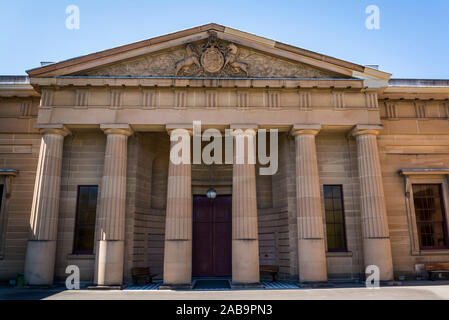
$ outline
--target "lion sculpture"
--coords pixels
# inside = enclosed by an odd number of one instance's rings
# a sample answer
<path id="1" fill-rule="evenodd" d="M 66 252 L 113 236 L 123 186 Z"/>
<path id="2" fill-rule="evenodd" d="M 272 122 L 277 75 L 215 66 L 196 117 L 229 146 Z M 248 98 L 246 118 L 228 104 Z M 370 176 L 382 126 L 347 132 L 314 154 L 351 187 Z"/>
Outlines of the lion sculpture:
<path id="1" fill-rule="evenodd" d="M 187 69 L 191 67 L 193 65 L 197 65 L 200 69 L 201 67 L 199 60 L 199 57 L 195 50 L 194 46 L 192 44 L 188 44 L 186 47 L 186 51 L 187 55 L 186 58 L 183 59 L 177 62 L 175 66 L 176 70 L 176 75 L 178 75 L 181 70 Z"/>
<path id="2" fill-rule="evenodd" d="M 238 61 L 237 62 L 238 48 L 235 44 L 231 43 L 228 46 L 228 50 L 229 50 L 226 56 L 225 62 L 223 68 L 227 66 L 228 65 L 236 72 L 243 71 L 248 77 L 248 65 L 245 63 Z"/>

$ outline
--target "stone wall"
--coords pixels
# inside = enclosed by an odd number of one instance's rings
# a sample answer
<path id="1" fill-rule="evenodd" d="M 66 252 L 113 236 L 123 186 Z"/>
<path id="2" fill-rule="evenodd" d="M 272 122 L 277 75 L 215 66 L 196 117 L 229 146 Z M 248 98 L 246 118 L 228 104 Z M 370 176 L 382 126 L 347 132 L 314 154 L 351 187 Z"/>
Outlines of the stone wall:
<path id="1" fill-rule="evenodd" d="M 133 252 L 133 266 L 138 267 L 150 267 L 152 273 L 159 274 L 157 278 L 161 278 L 163 269 L 165 223 L 166 183 L 168 172 L 168 149 L 169 145 L 168 136 L 164 133 L 143 133 L 139 135 L 138 174 L 136 181 L 134 225 L 133 240 L 134 249 Z"/>
<path id="2" fill-rule="evenodd" d="M 284 279 L 292 278 L 290 274 L 290 256 L 288 214 L 286 206 L 283 208 L 270 208 L 258 209 L 259 244 L 259 259 L 260 265 L 276 265 L 280 267 L 279 274 L 279 278 Z M 271 277 L 266 274 L 262 274 L 263 277 Z"/>
<path id="3" fill-rule="evenodd" d="M 4 222 L 6 225 L 6 234 L 2 234 L 0 244 L 4 253 L 0 260 L 0 280 L 15 279 L 18 273 L 23 272 L 30 223 L 29 222 L 34 188 L 36 169 L 38 163 L 40 144 L 40 133 L 20 133 L 6 134 L 0 133 L 0 168 L 5 169 L 14 169 L 19 171 L 19 174 L 13 178 L 11 186 L 12 188 L 10 199 L 6 199 L 5 207 L 7 210 Z"/>
<path id="4" fill-rule="evenodd" d="M 397 173 L 401 169 L 449 168 L 449 128 L 447 103 L 427 101 L 424 105 L 411 101 L 400 101 L 393 103 L 380 102 L 380 111 L 385 129 L 381 133 L 378 139 L 389 224 L 395 274 L 414 278 L 416 264 L 449 261 L 449 250 L 422 252 L 413 252 L 411 223 L 408 219 L 403 176 Z M 125 277 L 130 279 L 130 271 L 133 266 L 150 266 L 153 272 L 162 275 L 163 265 L 169 142 L 166 132 L 154 133 L 137 133 L 129 138 L 126 228 Z M 7 201 L 6 233 L 2 235 L 0 244 L 4 246 L 4 255 L 0 259 L 0 280 L 13 279 L 22 271 L 27 244 L 31 206 L 40 146 L 40 134 L 33 128 L 36 121 L 38 100 L 11 98 L 0 100 L 0 169 L 19 169 L 19 174 L 13 180 L 11 197 Z M 299 271 L 297 244 L 295 148 L 293 140 L 285 133 L 279 133 L 279 170 L 274 176 L 257 176 L 257 189 L 260 256 L 260 264 L 275 264 L 280 266 L 280 278 L 297 279 Z M 70 264 L 77 264 L 81 269 L 82 281 L 93 280 L 94 255 L 73 255 L 73 246 L 78 185 L 101 185 L 106 137 L 101 131 L 73 130 L 73 134 L 65 138 L 63 160 L 58 231 L 58 240 L 55 275 L 58 280 L 65 278 L 65 267 Z M 363 272 L 363 253 L 360 220 L 358 171 L 355 140 L 347 136 L 348 128 L 334 131 L 324 130 L 316 137 L 320 184 L 343 184 L 346 230 L 348 253 L 326 253 L 329 278 L 357 279 Z M 213 183 L 221 194 L 232 194 L 232 165 L 212 167 Z M 192 171 L 193 194 L 203 194 L 210 185 L 211 170 L 207 165 L 193 166 Z M 448 183 L 442 176 L 443 183 Z"/>
<path id="5" fill-rule="evenodd" d="M 93 281 L 95 257 L 94 255 L 74 255 L 73 251 L 78 185 L 98 185 L 100 194 L 106 143 L 106 136 L 101 132 L 78 132 L 74 131 L 71 136 L 66 137 L 64 142 L 61 186 L 60 197 L 60 205 L 58 227 L 58 236 L 55 272 L 56 279 L 61 280 L 66 278 L 65 270 L 68 265 L 77 265 L 80 269 L 81 281 Z M 98 213 L 99 205 L 97 205 L 97 217 Z"/>
<path id="6" fill-rule="evenodd" d="M 324 217 L 324 204 L 323 185 L 342 185 L 343 191 L 344 214 L 346 231 L 347 252 L 327 252 L 327 270 L 329 278 L 358 279 L 363 270 L 363 254 L 360 219 L 360 207 L 359 198 L 360 196 L 358 176 L 356 147 L 354 139 L 348 138 L 345 132 L 335 132 L 333 133 L 321 133 L 316 138 L 318 163 L 321 191 L 321 203 Z"/>
<path id="7" fill-rule="evenodd" d="M 276 248 L 278 264 L 280 268 L 280 273 L 282 277 L 298 279 L 298 266 L 296 208 L 296 184 L 294 160 L 294 147 L 291 140 L 286 133 L 281 133 L 278 140 L 279 156 L 279 167 L 277 173 L 272 176 L 272 201 L 274 210 L 282 221 L 277 222 L 279 226 L 285 226 L 281 228 L 282 232 L 279 235 L 279 241 Z M 261 215 L 264 214 L 260 211 Z"/>
<path id="8" fill-rule="evenodd" d="M 420 264 L 434 262 L 449 262 L 449 250 L 431 250 L 412 252 L 412 224 L 408 221 L 405 190 L 405 178 L 398 173 L 399 169 L 436 169 L 449 168 L 449 122 L 445 119 L 421 119 L 415 118 L 404 120 L 384 120 L 383 124 L 385 128 L 378 139 L 379 148 L 388 214 L 394 269 L 396 275 L 404 275 L 411 278 L 415 278 L 415 264 Z M 435 183 L 447 183 L 447 177 L 435 177 Z M 446 200 L 446 214 L 449 205 Z"/>
<path id="9" fill-rule="evenodd" d="M 131 267 L 150 266 L 154 272 L 161 273 L 163 260 L 163 243 L 165 228 L 165 209 L 158 206 L 166 202 L 166 183 L 162 180 L 166 179 L 168 166 L 161 167 L 153 165 L 160 157 L 165 158 L 168 148 L 168 141 L 164 134 L 149 133 L 145 134 L 136 134 L 130 137 L 128 142 L 127 191 L 125 241 L 125 260 L 124 273 L 125 279 L 130 280 Z M 93 280 L 94 264 L 95 260 L 93 255 L 72 255 L 73 249 L 76 210 L 77 190 L 79 185 L 97 185 L 101 188 L 106 137 L 102 132 L 80 133 L 75 133 L 66 139 L 64 145 L 64 154 L 60 201 L 60 215 L 58 231 L 58 244 L 56 268 L 55 274 L 58 280 L 64 278 L 66 265 L 73 264 L 80 266 L 82 281 L 89 281 Z M 156 209 L 152 205 L 152 199 L 156 199 Z M 159 187 L 152 192 L 154 185 Z"/>
<path id="10" fill-rule="evenodd" d="M 25 256 L 30 224 L 30 216 L 35 180 L 36 170 L 39 156 L 41 135 L 33 128 L 36 121 L 39 98 L 0 98 L 0 169 L 14 169 L 19 171 L 16 177 L 12 178 L 10 198 L 3 198 L 6 211 L 0 226 L 0 274 L 0 282 L 6 281 L 10 279 L 16 279 L 18 273 L 23 273 Z"/>

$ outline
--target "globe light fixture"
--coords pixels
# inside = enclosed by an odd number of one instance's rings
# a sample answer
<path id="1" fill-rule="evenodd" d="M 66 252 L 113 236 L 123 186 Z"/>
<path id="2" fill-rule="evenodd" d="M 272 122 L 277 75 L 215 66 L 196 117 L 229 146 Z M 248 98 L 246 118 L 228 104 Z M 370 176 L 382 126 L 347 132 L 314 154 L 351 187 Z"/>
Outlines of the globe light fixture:
<path id="1" fill-rule="evenodd" d="M 212 200 L 216 198 L 217 194 L 215 189 L 212 186 L 211 189 L 210 187 L 206 193 L 206 196 L 210 199 Z"/>

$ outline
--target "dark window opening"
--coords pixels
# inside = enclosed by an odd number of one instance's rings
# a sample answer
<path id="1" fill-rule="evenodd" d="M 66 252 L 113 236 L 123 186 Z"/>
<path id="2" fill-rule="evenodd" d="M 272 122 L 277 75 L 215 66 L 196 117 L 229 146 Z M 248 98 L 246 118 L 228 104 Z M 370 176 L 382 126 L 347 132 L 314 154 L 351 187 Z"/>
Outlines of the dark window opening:
<path id="1" fill-rule="evenodd" d="M 345 229 L 343 197 L 342 186 L 340 185 L 324 185 L 325 218 L 326 218 L 327 245 L 329 252 L 336 252 L 347 251 Z"/>
<path id="2" fill-rule="evenodd" d="M 442 189 L 440 184 L 413 184 L 413 194 L 415 211 L 418 234 L 420 246 L 421 249 L 444 249 L 448 248 L 447 224 L 446 220 L 442 194 Z"/>
<path id="3" fill-rule="evenodd" d="M 74 248 L 73 250 L 74 254 L 93 254 L 96 216 L 98 190 L 98 186 L 78 186 L 77 209 L 75 227 Z"/>
<path id="4" fill-rule="evenodd" d="M 4 185 L 2 184 L 0 184 L 0 211 L 2 207 L 3 193 Z"/>
<path id="5" fill-rule="evenodd" d="M 0 184 L 0 259 L 1 261 L 4 257 L 5 249 L 6 227 L 6 210 L 2 210 L 3 193 L 5 188 L 3 184 Z"/>

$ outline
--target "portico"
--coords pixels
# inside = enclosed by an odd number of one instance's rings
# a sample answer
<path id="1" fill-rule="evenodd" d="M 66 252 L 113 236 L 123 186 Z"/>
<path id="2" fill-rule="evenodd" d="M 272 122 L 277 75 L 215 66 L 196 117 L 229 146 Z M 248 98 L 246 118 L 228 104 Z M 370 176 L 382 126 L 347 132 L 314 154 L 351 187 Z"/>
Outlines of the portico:
<path id="1" fill-rule="evenodd" d="M 125 264 L 125 236 L 127 141 L 129 136 L 133 134 L 132 125 L 119 124 L 111 125 L 105 124 L 100 126 L 106 136 L 106 148 L 97 222 L 97 234 L 95 262 L 95 283 L 99 286 L 121 286 L 123 280 Z M 321 210 L 318 165 L 316 154 L 315 137 L 322 129 L 322 125 L 312 124 L 294 124 L 287 135 L 295 140 L 296 164 L 296 189 L 298 238 L 297 243 L 299 271 L 299 280 L 306 283 L 327 282 L 326 248 L 323 222 L 324 218 Z M 192 228 L 193 224 L 192 207 L 192 170 L 189 164 L 174 164 L 168 161 L 167 192 L 167 210 L 165 218 L 165 244 L 163 265 L 164 285 L 168 288 L 190 288 L 192 281 Z M 259 267 L 259 237 L 255 164 L 233 164 L 231 192 L 232 198 L 232 279 L 236 287 L 256 287 L 260 280 Z M 386 218 L 380 217 L 374 221 L 365 217 L 363 224 L 365 256 L 366 261 L 382 261 L 385 272 L 383 279 L 389 280 L 392 276 L 391 255 L 388 244 L 388 228 L 379 236 L 371 236 L 367 231 L 379 229 L 375 222 Z M 37 241 L 31 240 L 28 250 L 33 259 L 28 258 L 27 265 L 34 265 L 33 271 L 26 274 L 27 284 L 50 284 L 53 280 L 53 271 L 47 267 L 42 270 L 35 268 L 40 265 L 48 266 L 49 259 L 55 259 L 56 249 L 35 256 Z M 381 127 L 360 125 L 347 133 L 369 130 L 366 134 L 375 134 Z M 363 208 L 363 212 L 383 213 L 374 206 L 382 206 L 382 202 L 378 203 L 369 201 Z M 365 152 L 376 152 L 376 149 L 368 149 L 364 146 L 356 146 L 359 156 L 372 157 Z M 50 170 L 43 161 L 50 150 L 41 151 L 42 173 Z M 57 217 L 39 224 L 40 228 L 47 229 L 57 221 Z M 376 177 L 376 172 L 364 171 L 360 175 L 360 179 L 372 176 Z M 77 132 L 76 128 L 71 127 L 70 131 L 61 125 L 57 125 L 61 132 Z M 382 186 L 371 180 L 371 188 L 381 190 Z M 218 185 L 219 193 L 226 194 L 230 193 Z M 173 130 L 173 125 L 167 125 L 168 136 Z M 187 150 L 191 150 L 190 135 L 187 140 Z M 366 190 L 362 184 L 360 192 L 364 198 Z M 41 206 L 48 206 L 48 202 L 40 200 Z M 46 139 L 47 129 L 43 130 L 43 139 Z M 255 136 L 258 125 L 251 130 Z M 376 197 L 376 201 L 381 201 L 383 197 Z M 37 217 L 43 211 L 36 210 Z M 44 197 L 39 192 L 35 197 Z M 55 158 L 62 164 L 62 159 Z"/>
<path id="2" fill-rule="evenodd" d="M 304 283 L 326 282 L 335 265 L 330 262 L 326 233 L 326 210 L 323 200 L 323 185 L 350 183 L 353 194 L 352 214 L 360 217 L 360 223 L 355 217 L 350 230 L 353 253 L 342 253 L 336 258 L 351 260 L 351 266 L 341 273 L 363 274 L 365 266 L 376 265 L 381 269 L 381 280 L 393 280 L 393 267 L 383 183 L 376 136 L 383 129 L 378 106 L 378 96 L 388 84 L 389 74 L 310 52 L 213 24 L 170 35 L 36 69 L 30 70 L 31 83 L 41 95 L 37 125 L 42 136 L 33 202 L 31 233 L 27 251 L 25 281 L 29 285 L 51 284 L 66 264 L 81 264 L 96 287 L 119 287 L 129 280 L 130 268 L 150 265 L 158 268 L 166 288 L 189 288 L 192 284 L 194 210 L 193 199 L 213 185 L 219 196 L 232 197 L 230 244 L 232 248 L 232 282 L 234 287 L 258 287 L 260 282 L 259 264 L 270 262 L 281 266 L 281 276 Z M 235 151 L 232 165 L 226 166 L 193 163 L 193 123 L 201 120 L 203 129 L 237 130 L 231 139 L 243 138 L 245 155 L 241 160 Z M 71 251 L 70 241 L 58 243 L 58 223 L 60 237 L 77 228 L 73 222 L 74 197 L 72 185 L 99 186 L 95 223 L 95 242 L 92 253 L 81 255 Z M 253 142 L 261 129 L 278 130 L 277 146 L 270 144 L 270 151 L 279 154 L 279 170 L 268 176 L 258 173 L 263 165 L 254 159 Z M 331 183 L 323 182 L 320 145 L 331 137 L 339 139 L 350 156 L 342 155 L 343 172 L 337 172 Z M 185 162 L 171 162 L 170 151 L 181 145 Z M 355 147 L 358 164 L 350 169 L 351 151 Z M 363 241 L 363 251 L 358 248 L 359 230 Z M 213 218 L 209 225 L 214 226 L 220 218 Z M 337 177 L 349 175 L 346 180 Z"/>

